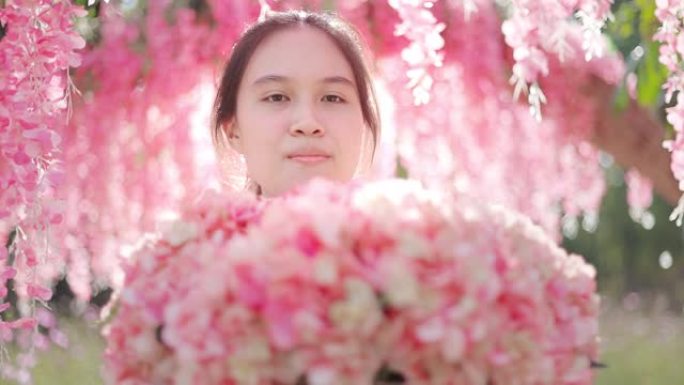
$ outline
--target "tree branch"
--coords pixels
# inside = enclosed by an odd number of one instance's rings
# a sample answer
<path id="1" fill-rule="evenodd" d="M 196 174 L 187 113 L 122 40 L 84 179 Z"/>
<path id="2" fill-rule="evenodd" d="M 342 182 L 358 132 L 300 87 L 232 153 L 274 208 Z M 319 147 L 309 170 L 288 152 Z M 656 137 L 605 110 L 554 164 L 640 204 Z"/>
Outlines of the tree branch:
<path id="1" fill-rule="evenodd" d="M 653 113 L 632 99 L 625 111 L 616 111 L 606 102 L 615 91 L 615 87 L 595 77 L 591 87 L 594 92 L 592 96 L 596 98 L 598 103 L 605 105 L 600 114 L 591 142 L 598 148 L 612 155 L 616 162 L 625 169 L 635 169 L 643 176 L 652 181 L 655 192 L 674 207 L 682 194 L 670 168 L 671 155 L 662 145 L 664 138 L 664 129 Z"/>

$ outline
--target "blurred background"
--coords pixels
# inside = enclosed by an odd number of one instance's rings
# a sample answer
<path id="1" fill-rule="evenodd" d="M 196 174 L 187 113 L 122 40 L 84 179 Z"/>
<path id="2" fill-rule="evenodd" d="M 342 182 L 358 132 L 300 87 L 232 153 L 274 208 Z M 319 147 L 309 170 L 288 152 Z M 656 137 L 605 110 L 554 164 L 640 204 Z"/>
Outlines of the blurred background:
<path id="1" fill-rule="evenodd" d="M 87 41 L 80 67 L 71 69 L 68 79 L 77 88 L 70 123 L 57 133 L 63 138 L 64 185 L 54 193 L 64 199 L 64 233 L 60 233 L 59 246 L 66 256 L 54 271 L 45 273 L 54 293 L 47 303 L 58 317 L 40 323 L 39 331 L 53 341 L 29 359 L 35 385 L 100 384 L 101 357 L 104 350 L 100 312 L 121 282 L 120 262 L 130 256 L 131 244 L 205 184 L 217 183 L 220 172 L 241 170 L 232 160 L 217 166 L 207 133 L 215 79 L 234 39 L 247 21 L 254 21 L 266 3 L 276 9 L 301 8 L 337 10 L 356 24 L 367 39 L 382 72 L 381 97 L 388 124 L 375 173 L 379 176 L 413 177 L 436 187 L 446 180 L 457 189 L 511 206 L 529 215 L 571 252 L 580 254 L 596 267 L 601 304 L 601 361 L 606 367 L 597 370 L 596 385 L 684 384 L 684 231 L 669 219 L 681 195 L 661 141 L 676 136 L 666 119 L 667 109 L 675 104 L 662 91 L 669 72 L 659 61 L 660 44 L 652 39 L 659 26 L 655 0 L 612 1 L 612 16 L 604 30 L 608 59 L 587 65 L 582 58 L 561 63 L 549 58 L 550 73 L 537 79 L 548 99 L 541 124 L 530 117 L 526 97 L 513 100 L 514 87 L 509 84 L 516 56 L 502 33 L 502 20 L 516 18 L 510 1 L 472 1 L 438 0 L 431 9 L 437 19 L 425 24 L 443 22 L 444 65 L 427 73 L 436 83 L 432 89 L 407 88 L 406 67 L 400 61 L 402 49 L 421 37 L 395 35 L 395 26 L 406 20 L 403 8 L 384 1 L 131 0 L 103 1 L 76 0 L 71 3 L 88 13 L 78 17 L 74 28 Z M 20 228 L 32 229 L 29 216 L 0 220 L 9 255 L 19 257 Z M 13 20 L 0 28 L 0 44 L 8 44 Z M 416 105 L 422 91 L 431 92 L 437 101 Z M 17 296 L 9 279 L 6 302 L 16 304 Z M 16 345 L 7 344 L 2 356 L 16 358 Z M 0 8 L 8 8 L 16 2 L 0 0 Z M 477 10 L 470 16 L 466 4 L 473 4 Z M 451 143 L 445 154 L 439 143 Z M 17 383 L 0 378 L 1 385 Z"/>

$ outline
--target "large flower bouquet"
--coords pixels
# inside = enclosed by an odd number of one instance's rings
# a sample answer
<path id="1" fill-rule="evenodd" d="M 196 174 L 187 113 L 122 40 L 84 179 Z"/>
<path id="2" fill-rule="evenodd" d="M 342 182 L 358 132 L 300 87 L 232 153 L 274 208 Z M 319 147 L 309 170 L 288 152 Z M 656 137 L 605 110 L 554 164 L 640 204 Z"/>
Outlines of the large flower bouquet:
<path id="1" fill-rule="evenodd" d="M 128 273 L 116 315 L 107 330 L 106 372 L 110 382 L 120 384 L 254 384 L 362 385 L 390 379 L 403 380 L 408 384 L 494 385 L 499 384 L 589 384 L 592 380 L 591 362 L 597 358 L 597 300 L 594 269 L 578 256 L 568 255 L 530 221 L 513 213 L 428 191 L 409 181 L 385 181 L 343 186 L 319 179 L 286 196 L 262 201 L 238 195 L 211 195 L 139 252 Z"/>

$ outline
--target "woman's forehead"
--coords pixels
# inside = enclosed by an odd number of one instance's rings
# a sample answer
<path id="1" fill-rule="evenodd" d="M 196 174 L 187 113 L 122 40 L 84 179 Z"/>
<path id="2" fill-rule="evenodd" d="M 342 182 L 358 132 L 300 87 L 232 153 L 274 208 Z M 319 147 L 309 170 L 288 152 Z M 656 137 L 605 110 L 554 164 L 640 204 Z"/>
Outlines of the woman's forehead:
<path id="1" fill-rule="evenodd" d="M 354 76 L 351 66 L 332 38 L 322 31 L 312 27 L 303 26 L 278 31 L 264 39 L 254 52 L 247 66 L 243 81 L 246 85 L 261 84 L 271 81 L 310 81 L 345 84 L 348 80 L 354 85 Z"/>

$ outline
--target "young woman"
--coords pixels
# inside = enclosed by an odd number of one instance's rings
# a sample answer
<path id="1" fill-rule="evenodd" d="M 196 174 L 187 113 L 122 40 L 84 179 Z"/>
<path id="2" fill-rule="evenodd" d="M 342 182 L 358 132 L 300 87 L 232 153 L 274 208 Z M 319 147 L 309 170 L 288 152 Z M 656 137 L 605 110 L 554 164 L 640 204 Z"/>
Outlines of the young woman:
<path id="1" fill-rule="evenodd" d="M 265 196 L 276 196 L 314 177 L 321 177 L 343 182 L 351 180 L 370 166 L 380 133 L 378 110 L 369 70 L 360 36 L 353 27 L 338 17 L 331 14 L 291 11 L 274 13 L 250 27 L 236 44 L 224 71 L 215 102 L 213 137 L 219 151 L 229 146 L 245 158 L 250 186 L 258 194 Z M 376 384 L 404 383 L 403 375 L 384 367 L 377 373 Z"/>
<path id="2" fill-rule="evenodd" d="M 223 74 L 215 103 L 213 138 L 219 149 L 231 148 L 244 156 L 250 185 L 257 193 L 266 196 L 276 196 L 314 177 L 321 177 L 339 181 L 349 181 L 369 167 L 380 131 L 378 113 L 368 67 L 359 35 L 350 25 L 334 15 L 299 11 L 272 13 L 266 18 L 250 27 L 236 44 Z"/>

